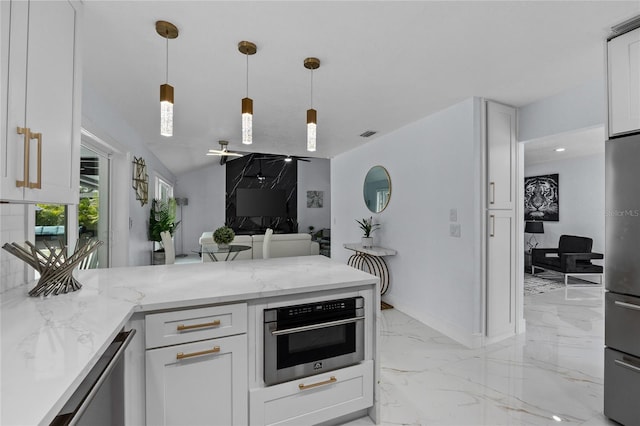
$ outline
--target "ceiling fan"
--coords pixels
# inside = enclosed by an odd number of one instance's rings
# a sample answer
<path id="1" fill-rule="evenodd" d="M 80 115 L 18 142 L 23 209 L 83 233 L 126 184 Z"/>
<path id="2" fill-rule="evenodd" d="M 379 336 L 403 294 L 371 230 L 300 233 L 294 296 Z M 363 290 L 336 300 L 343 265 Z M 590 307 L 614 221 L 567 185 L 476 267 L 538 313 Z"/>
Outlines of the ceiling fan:
<path id="1" fill-rule="evenodd" d="M 294 160 L 298 161 L 311 162 L 310 157 L 304 157 L 287 155 L 277 154 L 261 154 L 260 153 L 261 157 L 256 157 L 256 159 L 264 160 L 268 160 L 271 162 L 280 161 L 291 162 Z"/>
<path id="2" fill-rule="evenodd" d="M 221 140 L 219 142 L 220 146 L 220 150 L 211 149 L 207 152 L 206 156 L 220 156 L 220 165 L 224 165 L 226 162 L 228 157 L 242 157 L 243 155 L 239 153 L 232 152 L 227 150 L 228 142 L 229 141 Z"/>

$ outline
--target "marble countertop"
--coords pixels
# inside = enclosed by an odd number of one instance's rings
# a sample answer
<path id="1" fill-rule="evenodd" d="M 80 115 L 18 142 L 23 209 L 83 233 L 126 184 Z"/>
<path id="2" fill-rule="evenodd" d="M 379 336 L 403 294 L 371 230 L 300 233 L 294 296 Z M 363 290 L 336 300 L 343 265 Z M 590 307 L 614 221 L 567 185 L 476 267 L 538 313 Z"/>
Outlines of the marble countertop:
<path id="1" fill-rule="evenodd" d="M 304 256 L 300 257 L 226 262 L 148 266 L 81 271 L 76 275 L 84 288 L 73 293 L 45 298 L 27 297 L 27 285 L 0 294 L 0 318 L 1 322 L 0 349 L 1 362 L 0 379 L 0 425 L 47 424 L 51 421 L 133 313 L 227 302 L 240 301 L 374 284 L 379 280 L 375 277 L 322 256 Z"/>

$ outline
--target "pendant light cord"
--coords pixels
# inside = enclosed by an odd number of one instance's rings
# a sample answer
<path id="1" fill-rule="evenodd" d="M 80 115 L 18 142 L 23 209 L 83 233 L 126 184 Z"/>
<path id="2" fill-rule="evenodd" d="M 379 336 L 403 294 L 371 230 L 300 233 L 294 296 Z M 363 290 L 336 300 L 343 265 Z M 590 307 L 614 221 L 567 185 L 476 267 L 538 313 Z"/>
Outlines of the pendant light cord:
<path id="1" fill-rule="evenodd" d="M 166 84 L 168 84 L 168 75 L 169 57 L 168 45 L 169 35 L 168 30 L 167 30 L 165 38 L 166 38 Z"/>
<path id="2" fill-rule="evenodd" d="M 248 60 L 249 56 L 248 54 L 245 54 L 246 58 L 246 98 L 250 97 L 249 96 L 248 94 L 249 92 L 249 64 Z"/>
<path id="3" fill-rule="evenodd" d="M 310 87 L 311 85 L 310 94 L 310 99 L 311 109 L 313 109 L 313 69 L 311 69 L 311 76 L 310 78 L 311 82 Z"/>

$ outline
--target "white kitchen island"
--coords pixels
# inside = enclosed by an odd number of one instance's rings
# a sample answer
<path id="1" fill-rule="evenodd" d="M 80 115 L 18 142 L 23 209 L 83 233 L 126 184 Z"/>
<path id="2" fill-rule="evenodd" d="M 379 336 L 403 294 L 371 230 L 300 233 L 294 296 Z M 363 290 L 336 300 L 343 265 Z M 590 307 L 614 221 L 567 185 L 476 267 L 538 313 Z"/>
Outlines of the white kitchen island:
<path id="1" fill-rule="evenodd" d="M 359 295 L 365 298 L 368 311 L 365 333 L 366 350 L 363 364 L 372 365 L 373 379 L 367 386 L 373 397 L 373 405 L 359 412 L 377 422 L 378 398 L 377 321 L 379 301 L 376 277 L 321 256 L 300 257 L 197 264 L 165 265 L 84 271 L 77 273 L 83 288 L 78 292 L 45 298 L 27 297 L 27 286 L 11 290 L 1 295 L 1 402 L 0 423 L 4 425 L 49 424 L 82 381 L 117 334 L 124 328 L 135 326 L 137 333 L 125 359 L 125 420 L 131 424 L 139 424 L 144 421 L 144 370 L 139 362 L 142 358 L 138 352 L 145 349 L 145 318 L 155 315 L 221 306 L 246 306 L 246 358 L 245 383 L 241 383 L 246 400 L 241 406 L 256 408 L 249 395 L 258 395 L 264 399 L 266 388 L 260 378 L 262 357 L 260 308 L 291 303 L 301 303 Z M 250 424 L 266 420 L 260 416 L 244 413 Z"/>

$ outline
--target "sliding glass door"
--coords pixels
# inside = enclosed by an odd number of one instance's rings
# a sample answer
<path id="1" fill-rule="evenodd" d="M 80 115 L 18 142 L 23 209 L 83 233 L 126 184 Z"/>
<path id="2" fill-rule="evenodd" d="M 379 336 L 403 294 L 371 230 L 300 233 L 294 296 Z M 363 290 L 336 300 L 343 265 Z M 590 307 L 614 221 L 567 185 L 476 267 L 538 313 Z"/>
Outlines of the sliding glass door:
<path id="1" fill-rule="evenodd" d="M 81 149 L 80 180 L 80 196 L 78 206 L 78 226 L 79 244 L 82 245 L 93 239 L 103 240 L 103 245 L 98 249 L 97 254 L 87 263 L 87 268 L 107 268 L 109 264 L 109 253 L 110 231 L 109 211 L 110 161 L 109 156 L 94 149 L 83 145 Z"/>

